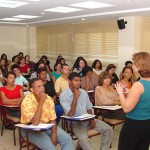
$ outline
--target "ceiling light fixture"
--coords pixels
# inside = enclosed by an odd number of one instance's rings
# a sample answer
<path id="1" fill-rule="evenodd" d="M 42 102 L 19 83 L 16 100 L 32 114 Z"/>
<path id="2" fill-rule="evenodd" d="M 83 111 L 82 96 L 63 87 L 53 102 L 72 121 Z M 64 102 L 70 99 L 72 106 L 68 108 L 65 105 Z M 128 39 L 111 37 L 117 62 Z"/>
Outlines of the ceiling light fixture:
<path id="1" fill-rule="evenodd" d="M 29 4 L 26 2 L 22 2 L 10 0 L 0 0 L 0 7 L 13 8 L 15 8 L 23 6 Z"/>
<path id="2" fill-rule="evenodd" d="M 41 17 L 42 16 L 38 16 L 26 15 L 16 15 L 18 16 L 14 16 L 12 17 L 19 18 L 28 19 L 32 19 Z"/>
<path id="3" fill-rule="evenodd" d="M 54 12 L 63 13 L 68 13 L 72 12 L 81 11 L 82 9 L 75 8 L 67 7 L 59 6 L 61 7 L 57 7 L 49 9 L 43 10 L 46 11 Z"/>
<path id="4" fill-rule="evenodd" d="M 25 19 L 13 18 L 2 18 L 4 19 L 0 19 L 0 20 L 7 21 L 21 21 Z"/>
<path id="5" fill-rule="evenodd" d="M 93 9 L 107 7 L 115 6 L 114 5 L 103 3 L 92 1 L 86 1 L 88 2 L 83 2 L 70 5 L 70 6 L 82 8 Z"/>

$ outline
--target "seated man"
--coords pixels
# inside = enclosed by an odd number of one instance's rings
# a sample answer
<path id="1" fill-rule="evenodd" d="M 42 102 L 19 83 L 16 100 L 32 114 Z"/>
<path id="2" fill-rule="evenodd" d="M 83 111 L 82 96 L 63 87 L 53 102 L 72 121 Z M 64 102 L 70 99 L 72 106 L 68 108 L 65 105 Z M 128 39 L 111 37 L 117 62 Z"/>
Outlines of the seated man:
<path id="1" fill-rule="evenodd" d="M 70 72 L 69 71 L 69 66 L 67 64 L 63 64 L 61 67 L 62 76 L 57 79 L 55 83 L 55 89 L 57 96 L 58 97 L 59 97 L 62 91 L 69 87 L 68 78 Z"/>
<path id="2" fill-rule="evenodd" d="M 56 114 L 55 115 L 54 103 L 52 99 L 52 98 L 45 94 L 45 91 L 44 86 L 42 80 L 35 78 L 36 79 L 32 79 L 29 84 L 30 86 L 31 93 L 24 98 L 21 105 L 21 123 L 26 124 L 32 123 L 33 125 L 37 125 L 40 123 L 53 123 L 55 124 Z M 72 150 L 74 149 L 71 137 L 64 131 L 60 128 L 55 125 L 54 128 L 53 126 L 51 130 L 48 130 L 44 132 L 37 132 L 29 133 L 29 141 L 34 144 L 38 146 L 40 149 L 45 150 L 53 150 L 57 149 L 55 147 L 57 144 L 57 142 L 61 144 L 62 150 Z M 22 134 L 25 138 L 26 134 L 25 131 L 23 129 Z"/>
<path id="3" fill-rule="evenodd" d="M 56 94 L 52 80 L 48 81 L 46 79 L 47 75 L 47 71 L 46 68 L 41 68 L 37 70 L 37 72 L 38 78 L 42 80 L 44 85 L 45 91 L 46 94 L 52 98 L 55 104 L 55 109 L 57 117 L 56 122 L 58 124 L 60 120 L 60 116 L 62 116 L 64 112 L 62 108 L 59 104 L 57 104 L 56 98 Z"/>
<path id="4" fill-rule="evenodd" d="M 75 72 L 74 72 L 70 74 L 68 78 L 69 80 L 69 88 L 68 88 L 61 93 L 60 98 L 60 102 L 63 108 L 66 115 L 71 116 L 78 116 L 89 113 L 90 114 L 92 114 L 92 105 L 90 101 L 86 91 L 80 88 L 81 80 L 81 78 L 79 74 Z M 92 150 L 93 148 L 92 149 L 91 145 L 89 141 L 88 142 L 87 129 L 94 129 L 98 132 L 102 134 L 101 143 L 101 150 L 108 150 L 110 146 L 112 138 L 113 132 L 112 128 L 108 125 L 102 121 L 95 119 L 82 123 L 78 122 L 73 123 L 73 131 L 76 136 L 79 140 L 78 145 L 76 145 L 80 147 L 84 150 Z"/>

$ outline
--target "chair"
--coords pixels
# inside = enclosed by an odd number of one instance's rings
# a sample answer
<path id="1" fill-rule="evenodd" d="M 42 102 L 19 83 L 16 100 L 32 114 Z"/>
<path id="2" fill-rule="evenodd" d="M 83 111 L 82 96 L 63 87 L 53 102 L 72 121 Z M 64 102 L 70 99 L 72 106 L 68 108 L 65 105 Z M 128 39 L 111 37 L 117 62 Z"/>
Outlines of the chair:
<path id="1" fill-rule="evenodd" d="M 19 123 L 19 118 L 17 119 L 18 118 L 11 119 L 13 118 L 7 118 L 6 114 L 7 116 L 7 111 L 10 109 L 15 109 L 19 110 L 19 108 L 17 107 L 11 107 L 2 105 L 1 108 L 1 119 L 2 123 L 1 128 L 1 136 L 3 136 L 3 132 L 4 126 L 7 124 L 5 123 L 10 123 L 11 121 L 13 128 L 13 133 L 14 145 L 16 145 L 16 139 L 15 128 L 15 124 Z"/>
<path id="2" fill-rule="evenodd" d="M 74 122 L 70 120 L 66 120 L 66 119 L 61 117 L 62 123 L 62 129 L 71 135 L 72 139 L 74 140 L 78 139 L 74 136 L 76 135 L 73 133 L 73 127 L 72 122 Z M 99 135 L 100 135 L 100 133 L 93 129 L 88 129 L 88 133 L 87 134 L 89 138 Z"/>
<path id="3" fill-rule="evenodd" d="M 22 150 L 22 148 L 27 148 L 27 150 L 42 150 L 39 148 L 34 144 L 30 142 L 29 141 L 28 134 L 32 131 L 27 129 L 26 130 L 26 137 L 23 137 L 21 133 L 21 128 L 18 127 L 19 133 L 19 143 L 20 147 L 19 150 Z"/>

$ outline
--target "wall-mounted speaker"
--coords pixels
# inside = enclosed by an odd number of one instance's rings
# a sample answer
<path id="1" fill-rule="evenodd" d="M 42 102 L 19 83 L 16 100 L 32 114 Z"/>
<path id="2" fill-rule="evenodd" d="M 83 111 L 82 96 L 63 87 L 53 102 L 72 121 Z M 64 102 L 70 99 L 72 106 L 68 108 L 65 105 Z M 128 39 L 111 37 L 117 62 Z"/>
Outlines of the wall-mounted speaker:
<path id="1" fill-rule="evenodd" d="M 121 20 L 117 20 L 118 28 L 121 29 L 125 29 L 125 24 L 127 24 L 127 21 L 124 21 L 124 19 L 119 19 Z"/>

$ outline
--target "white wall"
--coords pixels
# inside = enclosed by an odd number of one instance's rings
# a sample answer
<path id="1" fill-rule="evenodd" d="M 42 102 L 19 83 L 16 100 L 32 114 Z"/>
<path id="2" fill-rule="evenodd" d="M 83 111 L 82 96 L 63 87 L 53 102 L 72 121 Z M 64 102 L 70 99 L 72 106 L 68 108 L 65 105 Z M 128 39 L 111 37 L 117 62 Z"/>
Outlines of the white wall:
<path id="1" fill-rule="evenodd" d="M 11 26 L 0 26 L 0 56 L 3 53 L 5 53 L 10 61 L 12 57 L 20 52 L 20 51 L 24 53 L 24 55 L 29 54 L 30 54 L 29 52 L 30 50 L 29 49 L 31 48 L 31 54 L 33 54 L 32 56 L 34 59 L 34 61 L 36 57 L 35 53 L 36 47 L 35 49 L 36 43 L 36 39 L 35 41 L 36 35 L 35 37 L 36 30 L 35 32 L 35 27 L 32 27 L 30 30 L 30 35 L 27 28 L 28 27 Z"/>

